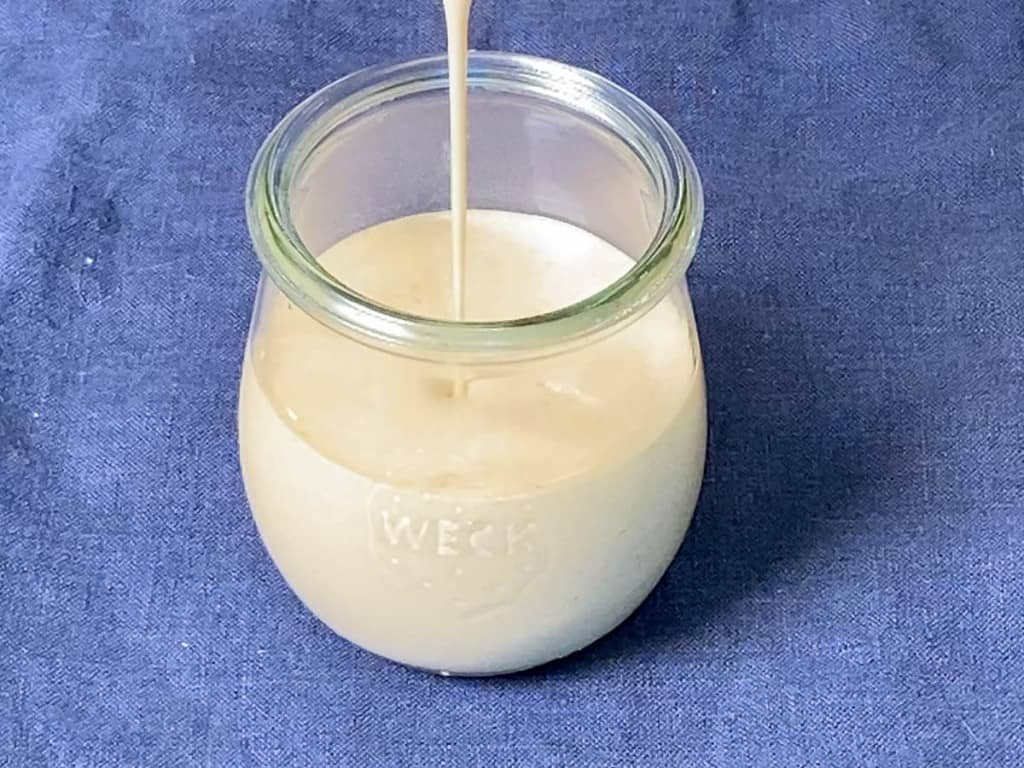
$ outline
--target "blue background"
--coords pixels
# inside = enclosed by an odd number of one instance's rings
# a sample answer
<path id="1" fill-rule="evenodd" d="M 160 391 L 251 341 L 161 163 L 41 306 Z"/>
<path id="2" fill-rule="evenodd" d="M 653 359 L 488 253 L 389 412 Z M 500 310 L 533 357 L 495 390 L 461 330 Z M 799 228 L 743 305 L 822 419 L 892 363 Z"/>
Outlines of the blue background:
<path id="1" fill-rule="evenodd" d="M 1024 9 L 1019 0 L 802 2 L 775 0 L 476 0 L 473 46 L 539 53 L 599 71 L 633 90 L 665 115 L 690 146 L 706 182 L 708 225 L 690 276 L 707 359 L 712 429 L 706 482 L 692 531 L 664 582 L 631 621 L 587 651 L 534 673 L 494 681 L 444 680 L 385 663 L 335 637 L 299 605 L 264 554 L 247 510 L 236 461 L 234 408 L 240 360 L 257 271 L 243 223 L 242 183 L 257 145 L 290 106 L 323 84 L 358 68 L 442 50 L 443 24 L 437 0 L 62 2 L 2 0 L 0 16 L 0 762 L 5 766 L 456 766 L 1021 765 L 1024 754 Z"/>

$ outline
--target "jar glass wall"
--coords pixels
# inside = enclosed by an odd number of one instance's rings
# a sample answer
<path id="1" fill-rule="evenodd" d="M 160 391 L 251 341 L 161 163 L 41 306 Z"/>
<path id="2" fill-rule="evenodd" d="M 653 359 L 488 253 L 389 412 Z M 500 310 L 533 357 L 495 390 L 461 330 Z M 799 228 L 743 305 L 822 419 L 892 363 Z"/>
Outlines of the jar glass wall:
<path id="1" fill-rule="evenodd" d="M 247 204 L 254 245 L 264 266 L 242 376 L 239 424 L 242 467 L 252 512 L 271 556 L 297 595 L 335 631 L 371 651 L 410 665 L 459 674 L 495 674 L 534 666 L 584 646 L 620 623 L 652 589 L 678 548 L 692 515 L 703 470 L 706 429 L 703 374 L 693 314 L 682 274 L 695 252 L 702 213 L 701 187 L 691 160 L 672 130 L 636 98 L 594 75 L 548 61 L 507 54 L 473 54 L 469 78 L 469 242 L 466 322 L 453 322 L 447 311 L 448 108 L 444 60 L 430 59 L 358 73 L 329 86 L 296 108 L 269 137 L 252 167 Z M 534 280 L 538 249 L 554 262 Z M 410 216 L 397 239 L 387 223 Z M 452 396 L 455 380 L 465 383 L 466 395 Z"/>

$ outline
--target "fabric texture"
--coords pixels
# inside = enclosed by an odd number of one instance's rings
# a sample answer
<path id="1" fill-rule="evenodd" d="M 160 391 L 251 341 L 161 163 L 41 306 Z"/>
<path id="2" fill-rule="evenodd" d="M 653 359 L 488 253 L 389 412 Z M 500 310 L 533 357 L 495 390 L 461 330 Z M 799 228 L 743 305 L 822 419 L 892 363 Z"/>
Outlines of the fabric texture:
<path id="1" fill-rule="evenodd" d="M 443 679 L 378 660 L 330 633 L 291 594 L 261 546 L 246 505 L 236 457 L 235 407 L 240 362 L 258 270 L 243 222 L 242 188 L 256 147 L 290 107 L 317 88 L 360 67 L 439 52 L 444 26 L 437 0 L 161 0 L 4 0 L 0 22 L 0 766 L 1020 766 L 1024 761 L 1024 9 L 1019 0 L 830 0 L 807 4 L 788 0 L 476 0 L 472 46 L 540 54 L 598 71 L 634 91 L 662 113 L 688 143 L 705 180 L 708 214 L 702 243 L 689 274 L 706 357 L 711 429 L 706 481 L 693 526 L 665 580 L 626 625 L 583 653 L 529 674 L 490 680 Z"/>

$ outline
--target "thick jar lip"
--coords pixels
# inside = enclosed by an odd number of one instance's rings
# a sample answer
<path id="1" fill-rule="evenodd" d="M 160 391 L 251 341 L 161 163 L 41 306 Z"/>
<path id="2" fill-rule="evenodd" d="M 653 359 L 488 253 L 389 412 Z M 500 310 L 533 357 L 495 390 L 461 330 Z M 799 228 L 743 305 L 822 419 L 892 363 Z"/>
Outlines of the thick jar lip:
<path id="1" fill-rule="evenodd" d="M 638 157 L 655 180 L 664 201 L 660 223 L 644 253 L 626 274 L 596 293 L 576 303 L 540 315 L 499 322 L 462 322 L 411 315 L 378 303 L 354 291 L 325 270 L 300 239 L 289 213 L 288 194 L 292 179 L 322 140 L 334 129 L 368 110 L 409 95 L 447 90 L 447 61 L 439 56 L 359 70 L 319 90 L 288 113 L 263 143 L 250 170 L 246 192 L 247 221 L 254 247 L 269 276 L 288 299 L 328 327 L 372 345 L 411 357 L 463 363 L 500 361 L 538 357 L 586 343 L 642 314 L 664 296 L 693 259 L 703 220 L 703 196 L 698 172 L 686 147 L 665 120 L 639 98 L 599 75 L 565 64 L 531 56 L 499 52 L 471 52 L 468 77 L 470 92 L 485 90 L 543 100 L 590 119 L 614 133 Z"/>

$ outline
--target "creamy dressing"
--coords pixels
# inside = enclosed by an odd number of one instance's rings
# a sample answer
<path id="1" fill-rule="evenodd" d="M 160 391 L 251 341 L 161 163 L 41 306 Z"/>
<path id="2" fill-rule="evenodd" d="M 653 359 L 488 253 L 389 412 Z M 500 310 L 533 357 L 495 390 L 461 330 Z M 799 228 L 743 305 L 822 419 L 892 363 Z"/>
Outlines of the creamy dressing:
<path id="1" fill-rule="evenodd" d="M 288 582 L 312 610 L 340 634 L 380 654 L 416 666 L 467 674 L 490 674 L 528 667 L 580 648 L 613 627 L 634 609 L 662 574 L 683 536 L 699 488 L 706 439 L 703 380 L 688 301 L 676 291 L 631 326 L 573 353 L 508 368 L 467 370 L 471 385 L 463 398 L 451 398 L 446 368 L 381 352 L 325 328 L 269 287 L 262 318 L 244 364 L 240 413 L 241 456 L 246 488 L 262 538 Z M 622 275 L 634 263 L 613 246 L 570 224 L 536 216 L 496 211 L 469 211 L 465 313 L 469 320 L 499 320 L 538 314 L 582 299 Z M 449 302 L 449 215 L 435 212 L 387 222 L 345 238 L 322 256 L 320 263 L 354 289 L 386 305 L 419 315 L 444 316 Z"/>

